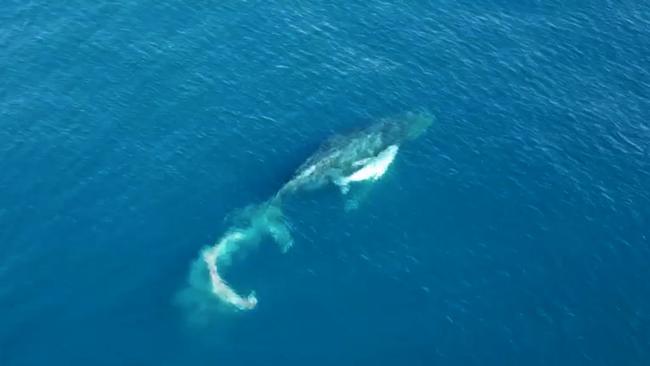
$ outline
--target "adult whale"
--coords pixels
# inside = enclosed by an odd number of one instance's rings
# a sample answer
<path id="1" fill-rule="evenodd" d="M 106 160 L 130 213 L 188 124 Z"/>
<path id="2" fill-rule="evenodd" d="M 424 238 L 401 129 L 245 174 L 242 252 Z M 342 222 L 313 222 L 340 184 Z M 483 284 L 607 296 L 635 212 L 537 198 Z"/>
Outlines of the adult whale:
<path id="1" fill-rule="evenodd" d="M 356 182 L 377 180 L 384 174 L 395 158 L 402 143 L 420 136 L 433 123 L 433 116 L 425 112 L 418 112 L 384 119 L 360 131 L 344 136 L 333 136 L 299 167 L 293 177 L 285 184 L 267 201 L 259 205 L 252 205 L 245 209 L 239 217 L 244 219 L 242 224 L 234 225 L 213 245 L 202 250 L 201 257 L 195 264 L 207 267 L 210 284 L 210 291 L 220 300 L 241 310 L 254 309 L 258 301 L 254 291 L 246 296 L 239 295 L 221 276 L 220 269 L 231 262 L 232 254 L 246 248 L 253 247 L 266 236 L 270 236 L 285 251 L 289 249 L 293 243 L 290 231 L 281 209 L 283 199 L 300 191 L 317 189 L 329 184 L 337 185 L 345 195 L 348 191 L 350 186 Z"/>

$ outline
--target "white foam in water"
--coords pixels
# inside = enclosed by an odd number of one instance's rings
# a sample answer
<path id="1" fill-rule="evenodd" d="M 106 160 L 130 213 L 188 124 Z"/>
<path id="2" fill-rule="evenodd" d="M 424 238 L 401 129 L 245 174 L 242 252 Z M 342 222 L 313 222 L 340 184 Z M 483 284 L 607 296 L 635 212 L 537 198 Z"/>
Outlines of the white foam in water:
<path id="1" fill-rule="evenodd" d="M 239 246 L 239 242 L 245 239 L 244 233 L 236 231 L 227 235 L 214 246 L 207 249 L 203 252 L 203 259 L 208 269 L 213 293 L 219 298 L 241 310 L 248 310 L 254 308 L 257 303 L 257 299 L 254 293 L 249 294 L 247 297 L 243 297 L 236 293 L 218 273 L 217 263 L 221 257 L 227 257 Z"/>
<path id="2" fill-rule="evenodd" d="M 239 310 L 251 310 L 259 303 L 253 291 L 245 297 L 236 292 L 220 274 L 224 267 L 230 263 L 234 254 L 254 248 L 265 237 L 270 237 L 278 244 L 284 253 L 291 247 L 293 242 L 289 228 L 283 217 L 279 199 L 275 198 L 265 203 L 260 205 L 252 205 L 243 210 L 237 217 L 245 223 L 231 227 L 222 238 L 213 245 L 203 250 L 199 259 L 194 263 L 202 268 L 193 269 L 192 274 L 201 272 L 205 275 L 200 269 L 207 268 L 208 285 L 192 278 L 190 285 L 197 290 L 203 291 L 208 290 L 219 299 Z"/>

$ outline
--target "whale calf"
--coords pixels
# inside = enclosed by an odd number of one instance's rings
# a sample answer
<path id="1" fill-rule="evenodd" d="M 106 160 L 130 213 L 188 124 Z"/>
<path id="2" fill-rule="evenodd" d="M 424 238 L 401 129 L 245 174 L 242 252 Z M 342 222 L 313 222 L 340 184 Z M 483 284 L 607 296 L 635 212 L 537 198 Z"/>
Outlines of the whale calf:
<path id="1" fill-rule="evenodd" d="M 367 181 L 374 181 L 383 176 L 394 160 L 403 142 L 414 139 L 424 133 L 434 120 L 432 115 L 426 112 L 419 112 L 383 119 L 367 128 L 345 136 L 334 136 L 327 141 L 297 169 L 293 177 L 278 190 L 272 197 L 262 204 L 248 206 L 243 212 L 244 224 L 234 225 L 213 245 L 203 249 L 199 260 L 194 262 L 207 268 L 210 287 L 209 291 L 221 301 L 239 310 L 249 310 L 256 307 L 258 300 L 254 292 L 244 296 L 235 291 L 220 274 L 220 269 L 230 264 L 233 254 L 243 249 L 253 247 L 266 237 L 271 237 L 285 252 L 294 244 L 288 223 L 282 212 L 282 202 L 284 198 L 302 191 L 317 189 L 332 184 L 339 187 L 342 193 L 348 193 L 351 184 Z"/>

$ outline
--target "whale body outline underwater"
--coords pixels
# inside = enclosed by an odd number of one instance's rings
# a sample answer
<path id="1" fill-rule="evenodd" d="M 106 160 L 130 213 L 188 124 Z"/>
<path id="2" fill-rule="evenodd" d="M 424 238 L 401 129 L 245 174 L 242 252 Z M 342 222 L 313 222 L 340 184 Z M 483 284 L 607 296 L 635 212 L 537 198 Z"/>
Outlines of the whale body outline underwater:
<path id="1" fill-rule="evenodd" d="M 259 303 L 254 291 L 244 297 L 235 291 L 221 275 L 219 269 L 230 264 L 233 254 L 242 250 L 253 247 L 265 237 L 270 236 L 280 247 L 284 253 L 292 247 L 293 241 L 288 223 L 282 212 L 282 202 L 285 197 L 301 191 L 314 190 L 331 183 L 338 186 L 343 194 L 347 193 L 351 184 L 367 181 L 375 181 L 382 177 L 393 162 L 403 142 L 417 138 L 424 133 L 434 120 L 434 116 L 427 112 L 410 112 L 397 117 L 386 118 L 358 132 L 345 136 L 335 136 L 329 139 L 297 169 L 292 179 L 285 184 L 269 199 L 261 204 L 248 206 L 241 214 L 245 223 L 231 226 L 214 245 L 202 249 L 200 257 L 194 264 L 207 268 L 209 280 L 210 293 L 223 302 L 239 310 L 251 310 Z"/>

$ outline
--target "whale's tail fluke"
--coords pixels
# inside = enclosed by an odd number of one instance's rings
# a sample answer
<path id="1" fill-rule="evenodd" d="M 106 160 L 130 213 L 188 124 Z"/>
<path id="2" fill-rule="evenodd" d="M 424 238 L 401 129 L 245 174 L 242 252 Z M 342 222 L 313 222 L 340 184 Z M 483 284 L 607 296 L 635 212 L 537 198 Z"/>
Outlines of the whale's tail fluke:
<path id="1" fill-rule="evenodd" d="M 237 218 L 242 223 L 236 223 L 213 245 L 204 249 L 201 256 L 201 260 L 196 262 L 206 266 L 210 280 L 210 291 L 222 301 L 241 310 L 248 310 L 254 308 L 258 302 L 254 292 L 252 292 L 246 296 L 242 296 L 233 289 L 222 276 L 223 268 L 230 264 L 234 254 L 254 248 L 264 237 L 269 236 L 279 245 L 282 251 L 287 251 L 293 243 L 289 226 L 282 213 L 280 200 L 275 198 L 260 205 L 249 206 L 240 213 Z"/>

